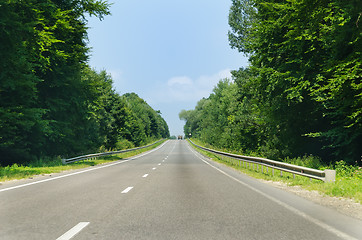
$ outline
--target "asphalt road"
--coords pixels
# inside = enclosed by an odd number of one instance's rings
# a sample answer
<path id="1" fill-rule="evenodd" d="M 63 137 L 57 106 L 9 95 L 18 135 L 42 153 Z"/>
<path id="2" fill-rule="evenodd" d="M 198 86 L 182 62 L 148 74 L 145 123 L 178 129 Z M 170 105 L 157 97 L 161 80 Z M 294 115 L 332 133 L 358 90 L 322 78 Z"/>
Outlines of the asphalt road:
<path id="1" fill-rule="evenodd" d="M 187 141 L 173 140 L 166 143 L 156 150 L 133 158 L 87 169 L 38 178 L 11 182 L 0 185 L 0 239 L 38 239 L 197 239 L 329 239 L 362 239 L 362 222 L 308 201 L 292 194 L 262 183 L 219 164 L 214 163 L 202 157 L 189 147 Z"/>

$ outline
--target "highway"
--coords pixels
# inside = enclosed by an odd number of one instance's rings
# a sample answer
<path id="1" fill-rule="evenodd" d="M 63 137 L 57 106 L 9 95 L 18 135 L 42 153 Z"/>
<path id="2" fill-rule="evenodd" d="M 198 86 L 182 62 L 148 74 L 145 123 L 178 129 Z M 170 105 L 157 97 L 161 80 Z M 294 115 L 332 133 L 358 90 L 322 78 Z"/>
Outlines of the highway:
<path id="1" fill-rule="evenodd" d="M 335 211 L 311 202 L 295 195 L 262 183 L 225 166 L 208 160 L 193 150 L 185 140 L 170 140 L 156 149 L 132 158 L 90 168 L 24 180 L 0 184 L 0 239 L 12 240 L 31 239 L 61 240 L 70 239 L 195 239 L 324 239 L 362 239 L 362 221 L 345 216 Z"/>

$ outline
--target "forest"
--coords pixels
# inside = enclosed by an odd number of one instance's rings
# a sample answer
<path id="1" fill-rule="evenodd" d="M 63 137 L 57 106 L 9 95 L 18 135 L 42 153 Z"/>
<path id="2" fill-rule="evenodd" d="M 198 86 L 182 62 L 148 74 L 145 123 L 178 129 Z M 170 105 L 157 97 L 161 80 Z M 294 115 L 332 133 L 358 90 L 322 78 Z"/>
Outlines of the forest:
<path id="1" fill-rule="evenodd" d="M 361 0 L 290 0 L 286 1 L 264 0 L 232 0 L 229 16 L 230 31 L 228 32 L 230 47 L 246 55 L 250 61 L 248 67 L 232 71 L 232 79 L 224 79 L 219 82 L 208 98 L 201 99 L 193 110 L 182 110 L 178 116 L 185 121 L 184 133 L 214 147 L 254 155 L 262 156 L 277 160 L 314 155 L 325 164 L 333 164 L 337 161 L 343 160 L 351 165 L 361 165 L 362 147 L 362 63 L 361 49 L 362 25 Z"/>
<path id="2" fill-rule="evenodd" d="M 142 99 L 134 93 L 119 95 L 113 87 L 111 76 L 104 71 L 98 72 L 90 68 L 88 61 L 90 50 L 87 46 L 87 16 L 95 16 L 101 20 L 110 13 L 110 4 L 105 1 L 87 0 L 31 0 L 23 1 L 11 0 L 7 1 L 1 0 L 0 5 L 0 160 L 0 165 L 25 164 L 36 159 L 50 159 L 58 156 L 65 157 L 88 153 L 143 145 L 157 139 L 169 137 L 168 127 L 160 112 L 153 109 Z"/>

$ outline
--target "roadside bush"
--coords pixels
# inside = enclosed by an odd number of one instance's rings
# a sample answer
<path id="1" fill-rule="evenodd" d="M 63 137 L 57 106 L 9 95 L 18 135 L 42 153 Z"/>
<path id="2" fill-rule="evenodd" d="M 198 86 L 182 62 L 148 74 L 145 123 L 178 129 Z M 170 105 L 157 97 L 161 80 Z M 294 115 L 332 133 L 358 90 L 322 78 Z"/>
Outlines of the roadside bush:
<path id="1" fill-rule="evenodd" d="M 355 176 L 359 177 L 359 175 L 362 179 L 362 175 L 361 171 L 357 166 L 347 165 L 345 161 L 341 160 L 342 161 L 337 161 L 335 164 L 335 168 L 337 176 L 342 177 L 351 177 Z"/>
<path id="2" fill-rule="evenodd" d="M 116 144 L 116 150 L 121 150 L 133 148 L 136 146 L 133 143 L 125 139 L 123 139 L 119 141 Z"/>
<path id="3" fill-rule="evenodd" d="M 323 167 L 321 161 L 321 160 L 319 157 L 311 155 L 306 155 L 302 157 L 292 158 L 288 158 L 290 157 L 285 158 L 284 162 L 300 166 L 316 169 L 319 169 Z"/>

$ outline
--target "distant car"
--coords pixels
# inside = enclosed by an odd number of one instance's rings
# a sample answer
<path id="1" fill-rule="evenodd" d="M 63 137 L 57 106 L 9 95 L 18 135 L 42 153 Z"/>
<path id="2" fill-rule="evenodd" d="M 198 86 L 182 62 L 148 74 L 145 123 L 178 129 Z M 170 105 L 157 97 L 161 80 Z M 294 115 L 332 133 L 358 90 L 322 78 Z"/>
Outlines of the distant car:
<path id="1" fill-rule="evenodd" d="M 183 138 L 183 136 L 179 135 L 178 138 L 178 140 L 182 140 Z"/>

